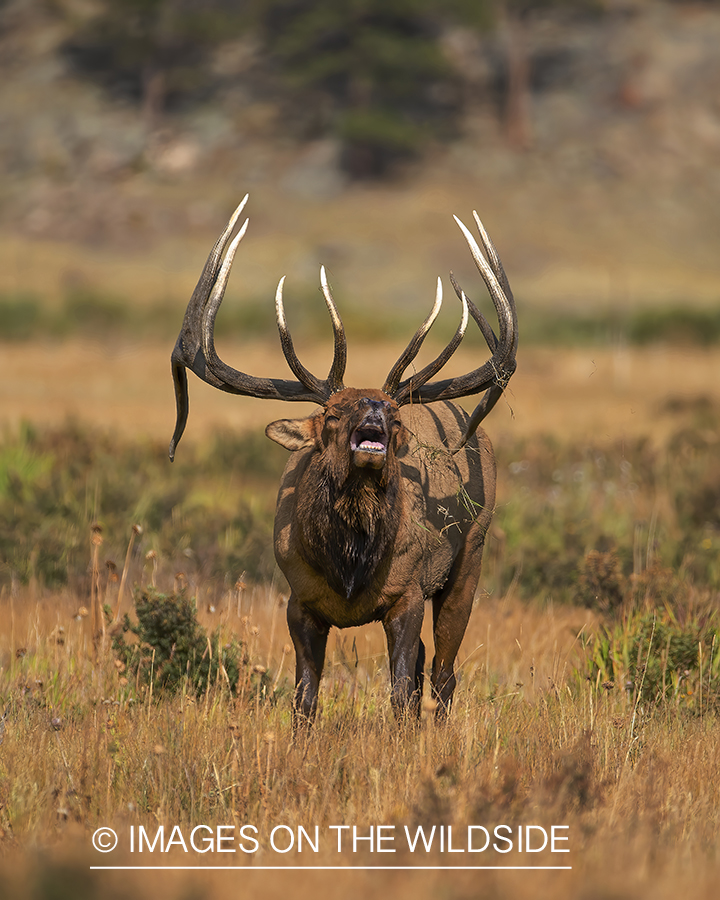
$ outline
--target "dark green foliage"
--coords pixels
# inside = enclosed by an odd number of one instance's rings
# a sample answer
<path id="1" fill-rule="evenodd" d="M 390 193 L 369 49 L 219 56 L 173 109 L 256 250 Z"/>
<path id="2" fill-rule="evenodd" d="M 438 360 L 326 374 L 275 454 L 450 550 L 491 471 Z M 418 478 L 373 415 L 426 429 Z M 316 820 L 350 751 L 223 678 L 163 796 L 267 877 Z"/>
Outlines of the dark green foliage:
<path id="1" fill-rule="evenodd" d="M 111 339 L 123 335 L 142 333 L 145 337 L 152 336 L 170 338 L 176 328 L 177 309 L 171 303 L 150 305 L 139 309 L 128 305 L 127 301 L 118 296 L 89 289 L 69 291 L 59 306 L 48 306 L 39 296 L 32 294 L 10 294 L 0 295 L 0 333 L 5 341 L 29 340 L 45 337 L 65 337 L 78 335 Z"/>
<path id="2" fill-rule="evenodd" d="M 618 612 L 626 605 L 672 602 L 687 593 L 689 585 L 716 590 L 720 587 L 720 462 L 720 410 L 701 401 L 682 411 L 698 420 L 676 434 L 661 454 L 644 439 L 602 446 L 562 444 L 547 438 L 496 447 L 506 500 L 496 511 L 493 529 L 502 536 L 499 590 L 504 592 L 512 582 L 523 598 L 583 603 L 605 612 Z M 665 514 L 657 517 L 654 511 L 660 499 Z"/>
<path id="3" fill-rule="evenodd" d="M 416 154 L 429 135 L 452 132 L 459 107 L 459 91 L 438 43 L 440 4 L 419 0 L 356 0 L 350 3 L 338 3 L 333 0 L 271 0 L 260 5 L 263 36 L 272 62 L 279 68 L 294 99 L 293 105 L 307 134 L 335 134 L 342 142 L 344 167 L 353 177 L 375 177 L 385 174 L 397 160 Z"/>
<path id="4" fill-rule="evenodd" d="M 129 582 L 147 580 L 151 568 L 144 555 L 154 550 L 160 576 L 171 579 L 180 570 L 190 583 L 212 576 L 231 586 L 244 571 L 251 580 L 269 580 L 274 574 L 272 527 L 277 490 L 287 453 L 260 433 L 217 433 L 202 449 L 184 443 L 174 464 L 168 463 L 165 443 L 129 441 L 69 424 L 59 429 L 25 430 L 0 442 L 0 582 L 35 577 L 47 585 L 70 582 L 89 592 L 92 524 L 101 523 L 103 543 L 100 551 L 101 591 L 109 584 L 105 560 L 112 560 L 121 571 L 132 524 L 142 525 L 143 532 L 134 543 Z M 635 608 L 684 601 L 690 589 L 720 590 L 720 412 L 708 399 L 699 398 L 668 403 L 667 415 L 682 416 L 687 423 L 661 450 L 642 440 L 593 445 L 557 441 L 549 438 L 497 443 L 501 498 L 491 527 L 482 586 L 497 597 L 512 587 L 523 599 L 584 604 L 616 616 Z"/>
<path id="5" fill-rule="evenodd" d="M 217 0 L 206 0 L 201 5 L 189 0 L 113 0 L 100 4 L 96 14 L 77 29 L 64 46 L 64 53 L 79 71 L 100 82 L 113 94 L 140 102 L 148 115 L 158 115 L 171 106 L 186 105 L 189 100 L 199 100 L 211 86 L 213 78 L 209 55 L 215 46 L 241 33 L 243 25 L 235 5 Z"/>
<path id="6" fill-rule="evenodd" d="M 718 425 L 701 408 L 698 412 L 707 428 L 694 428 L 683 430 L 674 436 L 670 449 L 678 464 L 693 477 L 686 479 L 678 479 L 674 486 L 675 500 L 682 525 L 687 529 L 698 529 L 707 528 L 717 531 L 720 527 L 720 458 L 717 453 L 720 448 L 720 437 L 712 427 Z"/>
<path id="7" fill-rule="evenodd" d="M 629 340 L 633 343 L 644 344 L 660 341 L 698 345 L 708 345 L 717 343 L 720 338 L 720 310 L 717 306 L 704 309 L 695 309 L 682 306 L 674 306 L 659 310 L 655 309 L 636 312 L 628 323 L 627 332 Z"/>
<path id="8" fill-rule="evenodd" d="M 654 493 L 660 470 L 653 450 L 643 441 L 604 448 L 582 445 L 561 445 L 549 438 L 537 438 L 530 442 L 519 442 L 513 447 L 497 446 L 498 463 L 505 485 L 506 501 L 496 511 L 495 525 L 504 535 L 504 569 L 502 591 L 514 580 L 522 596 L 528 599 L 544 598 L 602 606 L 606 601 L 592 598 L 594 576 L 587 571 L 586 556 L 593 550 L 616 553 L 618 560 L 618 575 L 632 572 L 637 526 L 647 535 L 648 521 L 637 521 L 636 497 Z"/>
<path id="9" fill-rule="evenodd" d="M 558 346 L 575 346 L 579 344 L 591 344 L 606 345 L 626 336 L 627 328 L 623 315 L 617 311 L 590 313 L 578 313 L 572 310 L 559 309 L 528 309 L 523 310 L 523 342 L 528 341 L 534 344 L 546 344 Z"/>
<path id="10" fill-rule="evenodd" d="M 68 296 L 65 303 L 64 314 L 57 327 L 58 332 L 66 329 L 71 333 L 84 332 L 91 335 L 108 337 L 118 332 L 121 328 L 130 326 L 131 321 L 136 329 L 138 324 L 133 313 L 121 299 L 110 297 L 99 297 L 91 291 L 79 291 Z"/>
<path id="11" fill-rule="evenodd" d="M 0 332 L 4 341 L 15 340 L 25 340 L 34 336 L 41 327 L 42 310 L 38 299 L 32 295 L 22 294 L 20 295 L 0 296 Z"/>
<path id="12" fill-rule="evenodd" d="M 183 305 L 183 298 L 169 299 L 136 307 L 120 296 L 90 288 L 68 291 L 61 304 L 51 307 L 35 294 L 0 294 L 0 332 L 4 341 L 76 335 L 107 338 L 142 335 L 174 340 L 177 330 L 177 309 Z M 703 346 L 715 344 L 720 340 L 720 312 L 714 309 L 701 309 L 679 303 L 665 308 L 621 313 L 615 311 L 580 314 L 573 311 L 529 308 L 523 309 L 523 343 L 563 346 L 594 345 L 612 345 L 620 341 L 641 345 L 652 343 L 685 344 Z M 244 298 L 242 303 L 223 305 L 216 324 L 216 335 L 239 335 L 245 340 L 259 336 L 277 339 L 273 304 L 264 298 Z M 416 327 L 415 313 L 401 310 L 377 310 L 377 317 L 368 317 L 367 309 L 350 309 L 343 311 L 343 320 L 356 336 L 374 339 L 378 332 L 402 338 Z M 299 339 L 326 339 L 328 331 L 327 315 L 315 289 L 293 295 L 292 332 Z M 432 328 L 436 338 L 448 342 L 456 325 L 439 322 Z"/>
<path id="13" fill-rule="evenodd" d="M 219 628 L 209 637 L 197 620 L 195 603 L 183 592 L 165 595 L 149 588 L 136 591 L 135 600 L 136 624 L 131 624 L 129 616 L 125 616 L 121 635 L 113 637 L 113 649 L 117 657 L 127 667 L 128 677 L 146 685 L 152 682 L 153 688 L 172 692 L 182 689 L 186 682 L 190 691 L 200 694 L 216 682 L 225 684 L 234 692 L 237 686 L 241 667 L 244 663 L 242 646 L 235 638 L 223 644 Z M 136 643 L 127 643 L 124 637 L 129 631 L 139 639 Z"/>
<path id="14" fill-rule="evenodd" d="M 105 578 L 105 560 L 112 560 L 121 569 L 132 524 L 141 524 L 144 533 L 134 544 L 131 580 L 139 575 L 146 554 L 150 549 L 170 572 L 223 576 L 234 582 L 244 570 L 253 579 L 268 579 L 273 573 L 272 527 L 275 493 L 287 453 L 259 434 L 243 439 L 218 436 L 209 451 L 201 452 L 188 443 L 174 464 L 169 463 L 165 444 L 129 441 L 69 424 L 62 428 L 38 430 L 26 426 L 18 435 L 0 441 L 0 582 L 8 582 L 14 574 L 25 582 L 33 576 L 48 585 L 84 582 L 89 578 L 91 524 L 100 522 L 104 541 L 99 560 Z"/>
<path id="15" fill-rule="evenodd" d="M 682 344 L 697 346 L 715 345 L 720 339 L 720 310 L 716 307 L 701 308 L 679 302 L 673 305 L 624 311 L 615 310 L 579 313 L 572 310 L 530 309 L 523 310 L 523 341 L 540 344 L 563 345 L 591 344 L 604 345 L 622 340 L 634 345 L 645 345 L 655 343 Z"/>

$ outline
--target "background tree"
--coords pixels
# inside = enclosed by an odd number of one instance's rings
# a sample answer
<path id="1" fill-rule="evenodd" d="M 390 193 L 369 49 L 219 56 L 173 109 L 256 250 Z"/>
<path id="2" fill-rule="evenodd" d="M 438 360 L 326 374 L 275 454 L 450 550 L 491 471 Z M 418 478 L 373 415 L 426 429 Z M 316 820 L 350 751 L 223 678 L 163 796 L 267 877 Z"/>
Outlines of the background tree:
<path id="1" fill-rule="evenodd" d="M 470 4 L 450 2 L 444 5 L 434 0 L 351 0 L 339 4 L 336 0 L 271 0 L 260 4 L 259 25 L 269 57 L 293 98 L 296 123 L 308 135 L 335 134 L 341 142 L 343 167 L 355 177 L 384 175 L 397 160 L 415 155 L 431 135 L 451 135 L 456 129 L 461 104 L 458 80 L 441 49 L 438 39 L 444 16 Z"/>
<path id="2" fill-rule="evenodd" d="M 352 178 L 381 177 L 392 171 L 397 162 L 420 154 L 431 139 L 450 140 L 459 134 L 463 115 L 474 106 L 496 102 L 508 145 L 522 151 L 532 145 L 531 97 L 542 63 L 532 49 L 533 29 L 544 14 L 582 16 L 604 9 L 602 0 L 314 0 L 206 0 L 100 0 L 99 12 L 79 27 L 64 49 L 81 73 L 94 77 L 114 93 L 138 102 L 151 131 L 164 113 L 193 101 L 207 101 L 223 83 L 212 63 L 221 44 L 249 34 L 258 50 L 243 75 L 245 97 L 271 103 L 281 110 L 281 127 L 300 140 L 331 136 L 339 142 L 341 165 Z M 470 36 L 463 52 L 454 53 L 452 34 Z M 484 79 L 472 78 L 472 67 L 488 72 Z"/>
<path id="3" fill-rule="evenodd" d="M 531 95 L 533 76 L 533 61 L 530 54 L 528 37 L 535 18 L 552 9 L 570 15 L 598 15 L 605 9 L 602 0 L 498 0 L 494 5 L 495 17 L 495 27 L 500 30 L 505 60 L 503 78 L 505 85 L 503 105 L 503 123 L 508 144 L 515 150 L 528 150 L 532 144 Z"/>
<path id="4" fill-rule="evenodd" d="M 149 127 L 153 128 L 170 103 L 180 103 L 207 90 L 211 79 L 208 61 L 212 50 L 220 43 L 238 34 L 245 23 L 232 3 L 221 0 L 206 0 L 201 4 L 188 0 L 105 0 L 98 13 L 79 27 L 65 46 L 65 53 L 80 71 L 99 79 L 112 93 L 139 101 Z"/>

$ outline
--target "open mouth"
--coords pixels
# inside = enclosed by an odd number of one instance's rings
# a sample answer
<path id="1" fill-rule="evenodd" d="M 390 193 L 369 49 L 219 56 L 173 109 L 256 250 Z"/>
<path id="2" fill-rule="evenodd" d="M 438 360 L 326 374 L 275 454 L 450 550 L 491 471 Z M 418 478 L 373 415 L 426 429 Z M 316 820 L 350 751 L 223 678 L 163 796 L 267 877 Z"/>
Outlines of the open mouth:
<path id="1" fill-rule="evenodd" d="M 358 451 L 381 454 L 385 454 L 387 450 L 388 436 L 384 429 L 380 428 L 379 426 L 366 424 L 359 427 L 353 432 L 350 441 L 350 446 L 352 451 Z"/>

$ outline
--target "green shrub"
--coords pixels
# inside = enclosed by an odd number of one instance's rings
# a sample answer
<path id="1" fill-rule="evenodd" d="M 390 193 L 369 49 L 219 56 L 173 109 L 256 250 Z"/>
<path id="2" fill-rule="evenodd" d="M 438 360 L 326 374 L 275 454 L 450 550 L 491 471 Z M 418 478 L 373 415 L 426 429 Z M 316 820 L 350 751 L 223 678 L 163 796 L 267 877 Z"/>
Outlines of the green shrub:
<path id="1" fill-rule="evenodd" d="M 715 306 L 708 309 L 694 308 L 681 304 L 659 310 L 655 309 L 643 310 L 635 313 L 628 323 L 627 334 L 630 341 L 637 344 L 646 344 L 659 341 L 673 343 L 684 343 L 692 345 L 708 345 L 716 343 L 720 340 L 720 310 Z"/>
<path id="2" fill-rule="evenodd" d="M 113 649 L 121 663 L 127 667 L 128 676 L 145 685 L 152 683 L 154 688 L 172 692 L 180 690 L 186 683 L 190 691 L 200 694 L 216 682 L 223 683 L 235 693 L 244 659 L 242 645 L 234 638 L 224 644 L 219 628 L 209 637 L 197 620 L 195 603 L 183 592 L 164 595 L 150 588 L 136 591 L 135 606 L 138 624 L 132 624 L 127 613 L 123 620 L 122 633 L 113 637 Z M 137 637 L 137 642 L 129 643 L 124 639 L 128 632 Z"/>
<path id="3" fill-rule="evenodd" d="M 249 437 L 220 435 L 204 451 L 188 443 L 171 466 L 165 442 L 129 441 L 70 422 L 58 428 L 38 429 L 28 426 L 0 441 L 0 583 L 35 578 L 47 586 L 70 583 L 89 591 L 90 534 L 94 522 L 102 525 L 103 541 L 101 562 L 113 561 L 120 567 L 133 523 L 143 526 L 142 538 L 136 542 L 131 563 L 136 572 L 147 552 L 153 550 L 164 568 L 225 576 L 234 581 L 244 570 L 251 579 L 271 578 L 274 568 L 272 545 L 272 515 L 278 481 L 287 454 L 260 434 Z"/>
<path id="4" fill-rule="evenodd" d="M 18 340 L 25 340 L 37 333 L 41 317 L 40 303 L 37 297 L 31 294 L 20 294 L 18 295 L 0 295 L 0 333 L 3 341 Z"/>
<path id="5" fill-rule="evenodd" d="M 659 610 L 632 614 L 625 621 L 615 623 L 605 628 L 591 641 L 591 678 L 597 683 L 614 684 L 625 689 L 643 701 L 660 703 L 671 702 L 696 713 L 720 708 L 720 620 L 716 611 L 692 611 L 682 605 L 668 605 Z"/>

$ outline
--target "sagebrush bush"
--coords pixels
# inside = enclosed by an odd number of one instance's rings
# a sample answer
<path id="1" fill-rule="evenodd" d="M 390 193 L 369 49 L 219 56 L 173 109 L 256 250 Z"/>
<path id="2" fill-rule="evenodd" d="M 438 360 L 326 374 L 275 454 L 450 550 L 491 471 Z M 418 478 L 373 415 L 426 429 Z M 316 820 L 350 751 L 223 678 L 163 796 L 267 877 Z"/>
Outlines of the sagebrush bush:
<path id="1" fill-rule="evenodd" d="M 164 443 L 144 441 L 132 442 L 70 422 L 59 428 L 39 429 L 27 426 L 0 441 L 0 584 L 16 579 L 25 584 L 33 578 L 49 587 L 66 584 L 87 587 L 91 525 L 101 523 L 104 537 L 102 564 L 107 560 L 117 563 L 125 556 L 128 522 L 141 524 L 144 536 L 136 543 L 132 562 L 139 564 L 150 549 L 175 570 L 236 579 L 243 571 L 256 580 L 271 578 L 274 568 L 272 549 L 272 515 L 275 491 L 286 454 L 260 434 L 244 440 L 217 437 L 206 453 L 188 444 L 179 460 L 170 465 Z"/>
<path id="2" fill-rule="evenodd" d="M 236 691 L 244 658 L 243 645 L 234 637 L 225 641 L 219 627 L 209 636 L 197 620 L 195 602 L 183 592 L 164 594 L 149 587 L 136 591 L 135 600 L 136 624 L 131 623 L 129 616 L 125 615 L 120 633 L 113 636 L 113 649 L 118 659 L 127 669 L 127 676 L 143 684 L 153 683 L 155 688 L 172 692 L 182 689 L 184 685 L 199 695 L 214 683 L 222 681 L 232 692 Z M 137 642 L 130 643 L 125 639 L 128 632 L 137 637 Z"/>

